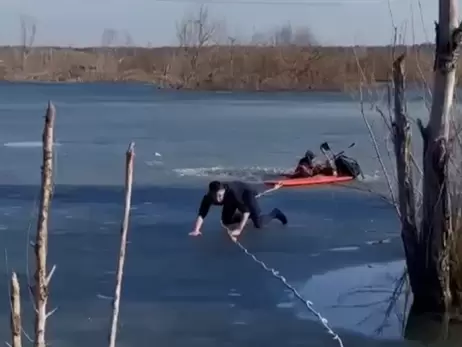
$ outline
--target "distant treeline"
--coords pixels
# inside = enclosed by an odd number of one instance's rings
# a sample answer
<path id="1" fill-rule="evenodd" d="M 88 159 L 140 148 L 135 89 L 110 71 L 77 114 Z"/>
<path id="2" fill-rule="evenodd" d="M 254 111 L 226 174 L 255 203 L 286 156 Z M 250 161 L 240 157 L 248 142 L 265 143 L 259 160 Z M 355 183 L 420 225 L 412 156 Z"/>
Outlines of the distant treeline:
<path id="1" fill-rule="evenodd" d="M 392 57 L 407 51 L 406 75 L 409 83 L 431 83 L 431 75 L 433 64 L 433 45 L 385 47 L 325 47 L 288 45 L 276 46 L 209 45 L 200 47 L 191 46 L 151 48 L 113 47 L 85 48 L 35 47 L 24 53 L 24 47 L 0 47 L 0 79 L 14 81 L 34 80 L 39 81 L 69 81 L 82 82 L 105 81 L 132 81 L 149 82 L 165 88 L 212 90 L 243 90 L 264 91 L 287 90 L 305 91 L 310 90 L 356 90 L 360 83 L 371 86 L 377 83 L 385 82 L 390 78 Z"/>

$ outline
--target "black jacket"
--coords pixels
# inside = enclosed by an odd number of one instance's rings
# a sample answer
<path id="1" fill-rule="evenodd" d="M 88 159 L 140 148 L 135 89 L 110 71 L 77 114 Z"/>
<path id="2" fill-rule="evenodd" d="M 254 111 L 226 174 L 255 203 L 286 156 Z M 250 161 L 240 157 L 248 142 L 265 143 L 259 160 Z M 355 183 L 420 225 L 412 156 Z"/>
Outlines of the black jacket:
<path id="1" fill-rule="evenodd" d="M 243 182 L 237 181 L 232 181 L 224 184 L 225 188 L 225 193 L 223 201 L 220 203 L 215 202 L 213 198 L 208 194 L 204 195 L 200 205 L 198 215 L 204 218 L 208 215 L 209 210 L 212 205 L 221 206 L 228 205 L 232 205 L 242 213 L 250 212 L 249 209 L 248 202 L 247 204 L 248 198 L 246 197 L 253 195 L 253 196 L 257 195 L 256 190 L 252 188 L 249 184 Z"/>

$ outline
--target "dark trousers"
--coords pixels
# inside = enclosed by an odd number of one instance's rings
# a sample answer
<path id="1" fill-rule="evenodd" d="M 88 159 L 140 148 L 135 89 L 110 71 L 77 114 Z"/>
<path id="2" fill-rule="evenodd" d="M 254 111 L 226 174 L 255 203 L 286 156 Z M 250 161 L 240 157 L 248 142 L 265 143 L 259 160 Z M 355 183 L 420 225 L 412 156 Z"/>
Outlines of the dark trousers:
<path id="1" fill-rule="evenodd" d="M 249 210 L 250 214 L 249 218 L 253 223 L 256 228 L 262 228 L 268 218 L 265 219 L 266 215 L 262 215 L 261 209 L 255 196 L 250 194 L 245 200 L 246 205 Z M 230 225 L 240 223 L 243 217 L 242 213 L 238 210 L 236 205 L 232 204 L 226 204 L 223 206 L 221 220 L 224 225 Z"/>

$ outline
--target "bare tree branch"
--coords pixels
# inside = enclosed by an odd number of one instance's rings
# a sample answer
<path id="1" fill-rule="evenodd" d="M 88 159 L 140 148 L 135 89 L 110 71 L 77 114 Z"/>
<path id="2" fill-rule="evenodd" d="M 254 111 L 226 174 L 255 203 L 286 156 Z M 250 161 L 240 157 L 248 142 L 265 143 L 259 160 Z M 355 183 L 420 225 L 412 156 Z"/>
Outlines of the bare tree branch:
<path id="1" fill-rule="evenodd" d="M 218 31 L 218 23 L 210 18 L 207 7 L 201 5 L 196 14 L 185 15 L 181 22 L 177 23 L 177 38 L 180 46 L 183 50 L 184 59 L 186 59 L 188 66 L 184 67 L 182 75 L 183 75 L 184 84 L 187 85 L 192 81 L 196 80 L 197 73 L 200 55 L 204 47 L 208 46 L 216 42 Z"/>
<path id="2" fill-rule="evenodd" d="M 21 35 L 21 44 L 22 48 L 21 61 L 21 65 L 22 71 L 25 71 L 27 59 L 30 54 L 32 50 L 32 47 L 35 41 L 36 31 L 36 21 L 32 16 L 20 15 Z"/>
<path id="3" fill-rule="evenodd" d="M 104 47 L 109 47 L 114 44 L 117 40 L 118 36 L 118 32 L 115 29 L 105 28 L 102 34 L 101 41 L 101 45 Z"/>

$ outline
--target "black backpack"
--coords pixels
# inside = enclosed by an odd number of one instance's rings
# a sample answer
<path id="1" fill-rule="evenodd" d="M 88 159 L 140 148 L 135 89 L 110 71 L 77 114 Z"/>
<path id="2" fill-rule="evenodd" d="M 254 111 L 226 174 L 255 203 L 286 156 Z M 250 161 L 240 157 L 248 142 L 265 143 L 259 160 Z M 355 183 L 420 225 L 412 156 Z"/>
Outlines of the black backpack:
<path id="1" fill-rule="evenodd" d="M 335 158 L 335 165 L 337 169 L 337 174 L 340 176 L 346 176 L 356 178 L 360 175 L 364 178 L 361 168 L 357 161 L 342 154 L 341 154 Z"/>

